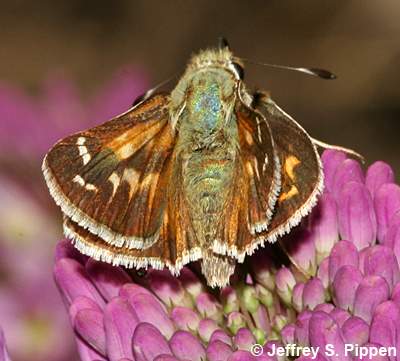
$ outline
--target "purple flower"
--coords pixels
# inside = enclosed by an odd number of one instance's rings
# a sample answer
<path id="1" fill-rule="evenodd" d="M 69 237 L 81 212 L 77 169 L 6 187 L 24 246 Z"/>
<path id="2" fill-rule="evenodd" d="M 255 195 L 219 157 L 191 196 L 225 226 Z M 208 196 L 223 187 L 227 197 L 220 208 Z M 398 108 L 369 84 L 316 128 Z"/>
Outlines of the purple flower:
<path id="1" fill-rule="evenodd" d="M 29 96 L 20 90 L 9 85 L 0 84 L 0 142 L 0 149 L 2 153 L 25 157 L 29 159 L 36 158 L 40 161 L 45 152 L 59 139 L 77 131 L 99 124 L 128 109 L 136 97 L 146 90 L 147 82 L 143 73 L 129 67 L 125 67 L 118 70 L 106 84 L 96 92 L 96 94 L 87 101 L 83 103 L 79 90 L 68 78 L 61 74 L 54 74 L 44 81 L 39 94 L 36 98 Z"/>
<path id="2" fill-rule="evenodd" d="M 120 70 L 102 87 L 92 96 L 84 101 L 74 83 L 60 75 L 54 75 L 44 82 L 35 98 L 10 85 L 0 84 L 0 220 L 0 320 L 7 336 L 10 353 L 15 360 L 49 360 L 56 361 L 71 360 L 76 356 L 71 329 L 52 276 L 52 262 L 54 250 L 54 239 L 60 237 L 60 221 L 43 182 L 40 166 L 44 153 L 54 142 L 70 133 L 92 126 L 126 110 L 137 96 L 146 90 L 145 77 L 138 71 L 126 67 Z M 98 275 L 96 287 L 104 287 L 104 291 L 112 295 L 115 291 L 109 283 Z M 94 276 L 97 270 L 88 266 L 88 272 Z M 86 319 L 79 315 L 78 319 L 81 326 Z"/>
<path id="3" fill-rule="evenodd" d="M 307 221 L 283 240 L 290 263 L 283 266 L 268 246 L 249 257 L 249 274 L 220 291 L 211 290 L 201 281 L 192 265 L 185 267 L 180 276 L 174 277 L 167 271 L 148 270 L 145 276 L 88 259 L 77 253 L 67 241 L 59 242 L 54 275 L 68 309 L 82 360 L 146 360 L 167 361 L 192 360 L 224 361 L 243 360 L 284 360 L 288 358 L 268 355 L 271 350 L 293 344 L 303 347 L 319 348 L 318 360 L 346 360 L 361 359 L 355 350 L 348 350 L 348 345 L 365 346 L 365 351 L 380 347 L 400 349 L 400 217 L 400 201 L 391 168 L 383 162 L 372 164 L 365 177 L 357 161 L 348 159 L 343 153 L 328 151 L 322 156 L 326 177 L 326 188 L 320 202 Z M 255 357 L 253 348 L 258 343 L 265 354 Z M 328 344 L 334 348 L 335 355 L 324 353 Z M 310 356 L 293 354 L 288 355 L 306 361 Z M 380 360 L 397 358 L 378 356 Z"/>
<path id="4" fill-rule="evenodd" d="M 11 360 L 8 354 L 5 337 L 2 329 L 0 327 L 0 360 L 3 361 L 11 361 Z"/>

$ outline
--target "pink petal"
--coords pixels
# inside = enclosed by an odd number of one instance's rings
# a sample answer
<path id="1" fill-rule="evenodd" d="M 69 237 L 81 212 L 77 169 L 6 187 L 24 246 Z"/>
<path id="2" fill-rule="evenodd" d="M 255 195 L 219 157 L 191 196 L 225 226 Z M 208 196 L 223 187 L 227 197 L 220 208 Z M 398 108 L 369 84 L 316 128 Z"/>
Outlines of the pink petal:
<path id="1" fill-rule="evenodd" d="M 232 353 L 232 351 L 231 347 L 224 342 L 223 342 L 219 340 L 210 341 L 208 345 L 206 353 L 208 361 L 227 361 L 229 357 Z"/>
<path id="2" fill-rule="evenodd" d="M 254 336 L 250 330 L 246 328 L 240 328 L 234 337 L 234 345 L 239 349 L 250 351 L 252 345 L 256 343 L 255 337 Z"/>
<path id="3" fill-rule="evenodd" d="M 103 308 L 105 302 L 96 289 L 89 278 L 85 269 L 80 263 L 72 259 L 63 258 L 56 262 L 54 269 L 54 275 L 56 282 L 68 303 L 71 304 L 76 297 L 81 296 L 85 296 L 92 299 Z"/>
<path id="4" fill-rule="evenodd" d="M 328 191 L 332 192 L 334 179 L 338 168 L 344 161 L 347 158 L 345 153 L 332 150 L 325 150 L 322 155 L 321 158 L 323 164 L 325 180 L 325 186 Z"/>
<path id="5" fill-rule="evenodd" d="M 128 275 L 122 268 L 110 265 L 110 264 L 98 261 L 91 259 L 89 259 L 86 264 L 85 268 L 86 268 L 88 274 L 94 283 L 96 287 L 102 295 L 106 300 L 111 300 L 113 297 L 118 296 L 120 288 L 125 284 L 132 281 Z"/>
<path id="6" fill-rule="evenodd" d="M 135 361 L 153 361 L 157 356 L 162 355 L 168 355 L 168 354 L 172 356 L 172 352 L 165 338 L 157 328 L 151 324 L 144 322 L 139 324 L 136 328 L 134 332 L 133 339 L 133 349 Z"/>
<path id="7" fill-rule="evenodd" d="M 214 332 L 215 331 L 220 329 L 220 328 L 214 320 L 208 319 L 204 319 L 200 321 L 198 331 L 199 335 L 203 341 L 208 342 L 211 336 Z"/>
<path id="8" fill-rule="evenodd" d="M 255 356 L 253 356 L 250 352 L 241 350 L 234 352 L 228 359 L 228 361 L 255 361 L 259 360 L 259 358 Z"/>
<path id="9" fill-rule="evenodd" d="M 357 249 L 353 243 L 348 241 L 339 241 L 334 247 L 329 257 L 329 277 L 332 283 L 339 268 L 345 265 L 351 265 L 357 268 L 359 263 L 359 258 Z"/>
<path id="10" fill-rule="evenodd" d="M 187 359 L 193 361 L 201 361 L 206 359 L 206 353 L 204 348 L 197 338 L 187 331 L 177 331 L 172 337 L 169 343 L 173 353 L 178 359 Z"/>
<path id="11" fill-rule="evenodd" d="M 345 184 L 338 195 L 338 215 L 339 231 L 343 239 L 353 242 L 359 250 L 360 250 L 376 242 L 377 224 L 373 202 L 370 194 L 366 187 L 362 183 L 356 182 L 350 182 Z"/>
<path id="12" fill-rule="evenodd" d="M 109 302 L 106 307 L 104 313 L 104 323 L 108 356 L 111 361 L 116 361 L 122 358 L 128 358 L 133 359 L 133 351 L 131 346 L 131 342 L 135 329 L 139 322 L 139 321 L 136 315 L 128 301 L 120 297 L 116 297 Z"/>
<path id="13" fill-rule="evenodd" d="M 148 279 L 149 285 L 151 289 L 163 302 L 163 303 L 169 307 L 176 305 L 185 306 L 192 306 L 193 302 L 191 300 L 186 294 L 179 280 L 170 273 L 169 270 L 150 270 L 148 273 Z"/>
<path id="14" fill-rule="evenodd" d="M 202 317 L 206 318 L 210 318 L 215 320 L 218 321 L 222 316 L 221 310 L 222 308 L 221 306 L 215 298 L 210 293 L 206 292 L 199 294 L 196 300 L 196 304 L 198 311 Z"/>
<path id="15" fill-rule="evenodd" d="M 369 337 L 369 325 L 365 321 L 358 317 L 352 316 L 345 321 L 342 328 L 343 335 L 346 343 L 356 345 L 354 344 L 363 345 L 368 341 Z"/>
<path id="16" fill-rule="evenodd" d="M 368 189 L 374 198 L 375 193 L 379 188 L 382 185 L 386 183 L 394 183 L 394 173 L 391 167 L 387 163 L 380 161 L 376 161 L 370 166 L 369 166 L 366 174 L 366 178 L 365 182 Z"/>
<path id="17" fill-rule="evenodd" d="M 129 297 L 129 302 L 131 305 L 140 322 L 147 322 L 155 326 L 159 330 L 161 331 L 163 335 L 169 339 L 172 335 L 174 331 L 174 326 L 172 322 L 158 301 L 155 297 L 148 294 L 143 293 L 139 293 Z"/>
<path id="18" fill-rule="evenodd" d="M 75 318 L 76 314 L 80 311 L 84 309 L 91 309 L 99 312 L 103 312 L 101 308 L 96 302 L 89 298 L 84 296 L 80 296 L 76 298 L 75 299 L 72 304 L 69 308 L 69 313 L 72 323 Z"/>
<path id="19" fill-rule="evenodd" d="M 400 210 L 400 186 L 396 184 L 392 183 L 388 183 L 381 186 L 377 191 L 374 200 L 375 211 L 376 213 L 378 225 L 378 231 L 377 235 L 379 241 L 383 241 L 385 237 L 386 232 L 391 219 L 396 212 Z"/>
<path id="20" fill-rule="evenodd" d="M 181 272 L 178 278 L 186 292 L 187 292 L 194 298 L 196 298 L 201 293 L 205 291 L 204 285 L 202 283 L 199 279 L 189 268 L 185 267 L 183 268 L 182 268 Z"/>
<path id="21" fill-rule="evenodd" d="M 366 276 L 362 281 L 359 286 L 357 290 L 355 295 L 354 310 L 354 315 L 360 317 L 368 323 L 370 323 L 371 320 L 376 307 L 381 303 L 388 300 L 390 294 L 389 290 L 389 286 L 386 281 L 382 277 L 378 276 Z"/>
<path id="22" fill-rule="evenodd" d="M 217 329 L 212 334 L 209 340 L 209 343 L 211 343 L 214 341 L 218 340 L 225 343 L 230 346 L 232 346 L 232 340 L 231 338 L 225 331 Z"/>
<path id="23" fill-rule="evenodd" d="M 364 275 L 377 275 L 383 277 L 387 282 L 391 290 L 394 285 L 398 283 L 400 279 L 400 272 L 397 260 L 391 248 L 380 245 L 376 245 L 378 246 L 371 247 L 365 252 L 364 259 Z"/>
<path id="24" fill-rule="evenodd" d="M 171 315 L 172 320 L 179 329 L 188 331 L 193 330 L 197 330 L 199 326 L 200 318 L 198 314 L 194 310 L 190 308 L 177 306 L 172 310 Z"/>
<path id="25" fill-rule="evenodd" d="M 103 356 L 107 356 L 105 334 L 103 320 L 103 313 L 99 311 L 88 309 L 83 309 L 77 313 L 74 319 L 74 327 L 78 334 L 92 347 Z"/>
<path id="26" fill-rule="evenodd" d="M 332 192 L 336 200 L 345 185 L 350 182 L 364 183 L 364 175 L 359 162 L 352 159 L 347 159 L 341 163 L 336 172 L 334 178 L 332 188 Z"/>
<path id="27" fill-rule="evenodd" d="M 333 246 L 339 239 L 339 233 L 337 217 L 337 209 L 336 202 L 333 196 L 328 193 L 324 193 L 320 198 L 317 205 L 313 210 L 310 216 L 310 229 L 313 236 L 317 254 L 320 260 L 330 254 L 330 252 Z"/>
<path id="28" fill-rule="evenodd" d="M 338 306 L 345 310 L 353 311 L 354 300 L 357 289 L 363 278 L 361 273 L 358 268 L 350 265 L 345 265 L 340 268 L 336 273 L 332 286 L 334 302 Z"/>
<path id="29" fill-rule="evenodd" d="M 322 282 L 316 276 L 307 281 L 305 284 L 302 295 L 303 297 L 303 307 L 308 309 L 313 310 L 317 305 L 325 302 L 325 291 Z"/>

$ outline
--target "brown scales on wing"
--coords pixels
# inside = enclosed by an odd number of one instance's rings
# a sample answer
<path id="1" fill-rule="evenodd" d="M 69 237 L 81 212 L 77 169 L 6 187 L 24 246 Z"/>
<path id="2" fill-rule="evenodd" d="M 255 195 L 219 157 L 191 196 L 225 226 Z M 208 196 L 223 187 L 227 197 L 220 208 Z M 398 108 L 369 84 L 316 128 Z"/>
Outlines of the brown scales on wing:
<path id="1" fill-rule="evenodd" d="M 93 129 L 75 134 L 57 143 L 46 157 L 44 164 L 46 178 L 56 200 L 67 215 L 92 232 L 99 235 L 108 242 L 115 245 L 142 248 L 156 240 L 166 202 L 166 188 L 171 169 L 169 165 L 175 140 L 173 132 L 168 122 L 169 116 L 168 108 L 169 96 L 157 95 L 129 112 Z"/>

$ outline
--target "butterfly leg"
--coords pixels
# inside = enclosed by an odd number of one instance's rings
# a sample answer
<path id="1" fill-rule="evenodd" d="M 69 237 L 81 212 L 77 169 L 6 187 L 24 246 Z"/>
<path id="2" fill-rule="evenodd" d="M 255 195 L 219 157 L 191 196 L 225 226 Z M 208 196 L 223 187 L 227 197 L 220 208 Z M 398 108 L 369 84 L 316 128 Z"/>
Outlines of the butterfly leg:
<path id="1" fill-rule="evenodd" d="M 320 148 L 325 149 L 329 149 L 334 150 L 341 151 L 351 156 L 355 157 L 359 159 L 363 162 L 365 161 L 363 156 L 355 151 L 344 147 L 333 145 L 331 145 L 313 138 L 311 138 L 311 139 L 314 144 Z"/>

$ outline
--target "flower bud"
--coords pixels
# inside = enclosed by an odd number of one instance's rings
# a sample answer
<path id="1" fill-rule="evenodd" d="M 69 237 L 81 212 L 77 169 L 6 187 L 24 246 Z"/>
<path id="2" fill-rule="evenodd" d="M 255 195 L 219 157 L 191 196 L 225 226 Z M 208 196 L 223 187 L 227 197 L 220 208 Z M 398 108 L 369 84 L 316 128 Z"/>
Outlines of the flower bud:
<path id="1" fill-rule="evenodd" d="M 332 189 L 333 196 L 337 199 L 345 185 L 350 182 L 357 182 L 363 184 L 364 182 L 364 177 L 363 172 L 359 163 L 352 159 L 346 159 L 341 163 L 336 172 L 334 178 L 333 182 Z"/>
<path id="2" fill-rule="evenodd" d="M 382 277 L 378 276 L 366 276 L 361 282 L 357 290 L 355 295 L 354 308 L 354 315 L 360 317 L 368 323 L 370 323 L 371 320 L 376 307 L 381 303 L 388 300 L 390 294 L 389 287 L 386 281 Z"/>
<path id="3" fill-rule="evenodd" d="M 303 294 L 303 307 L 312 310 L 319 304 L 323 303 L 325 300 L 325 291 L 322 282 L 316 276 L 306 282 L 304 287 Z"/>
<path id="4" fill-rule="evenodd" d="M 290 304 L 291 303 L 293 287 L 295 286 L 296 282 L 296 281 L 292 273 L 288 268 L 284 267 L 281 267 L 276 274 L 276 283 L 277 293 L 286 304 Z"/>
<path id="5" fill-rule="evenodd" d="M 359 261 L 359 257 L 358 252 L 355 246 L 352 242 L 346 241 L 339 241 L 334 247 L 329 257 L 329 278 L 331 283 L 333 282 L 337 271 L 344 265 L 350 265 L 358 268 Z"/>
<path id="6" fill-rule="evenodd" d="M 400 210 L 400 186 L 396 184 L 392 183 L 386 183 L 381 186 L 376 192 L 374 200 L 375 212 L 376 212 L 378 227 L 377 237 L 380 242 L 384 241 L 385 235 L 387 231 L 388 226 L 393 216 L 396 212 Z"/>
<path id="7" fill-rule="evenodd" d="M 320 261 L 327 256 L 328 256 L 333 246 L 339 239 L 339 233 L 337 217 L 337 209 L 336 202 L 333 196 L 328 193 L 324 193 L 320 198 L 317 205 L 310 216 L 310 227 L 313 239 L 314 239 L 315 247 L 317 255 L 317 260 Z"/>
<path id="8" fill-rule="evenodd" d="M 335 304 L 345 310 L 353 311 L 354 300 L 357 289 L 363 278 L 361 273 L 358 268 L 350 265 L 346 265 L 341 267 L 340 267 L 335 276 L 333 283 L 332 282 L 333 297 Z"/>
<path id="9" fill-rule="evenodd" d="M 374 243 L 376 239 L 377 226 L 375 213 L 372 199 L 370 194 L 366 187 L 362 183 L 354 182 L 346 183 L 338 196 L 338 215 L 339 231 L 343 239 L 346 239 L 354 243 L 359 250 L 360 250 Z"/>
<path id="10" fill-rule="evenodd" d="M 345 153 L 332 150 L 325 150 L 322 155 L 321 158 L 323 165 L 324 171 L 324 175 L 325 181 L 324 179 L 325 186 L 327 191 L 332 192 L 334 179 L 338 168 L 344 161 L 347 158 Z"/>
<path id="11" fill-rule="evenodd" d="M 391 290 L 394 285 L 398 283 L 400 279 L 400 272 L 397 260 L 391 249 L 385 246 L 377 245 L 378 246 L 371 247 L 365 252 L 364 259 L 364 275 L 377 275 L 383 277 L 387 282 Z"/>
<path id="12" fill-rule="evenodd" d="M 346 320 L 342 326 L 342 330 L 344 338 L 346 343 L 356 345 L 354 344 L 362 345 L 366 343 L 369 339 L 369 325 L 362 319 L 356 316 L 352 316 Z"/>
<path id="13" fill-rule="evenodd" d="M 132 342 L 134 357 L 135 361 L 147 361 L 154 360 L 157 356 L 162 355 L 172 355 L 171 349 L 168 343 L 164 337 L 161 333 L 156 327 L 149 323 L 143 322 L 138 325 L 135 330 L 133 335 Z"/>
<path id="14" fill-rule="evenodd" d="M 179 359 L 185 359 L 193 361 L 201 361 L 206 359 L 206 352 L 203 346 L 195 336 L 191 332 L 181 330 L 174 333 L 172 337 L 169 342 L 170 347 L 174 355 Z"/>
<path id="15" fill-rule="evenodd" d="M 380 186 L 386 183 L 390 183 L 394 182 L 394 173 L 391 167 L 386 163 L 381 161 L 377 161 L 368 167 L 366 175 L 365 183 L 372 196 L 374 197 L 375 193 Z"/>

